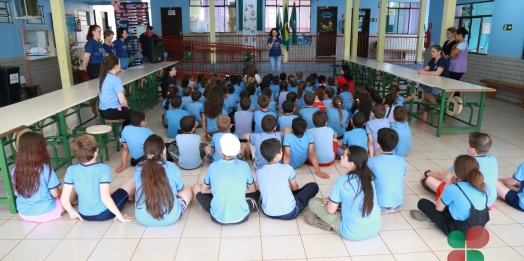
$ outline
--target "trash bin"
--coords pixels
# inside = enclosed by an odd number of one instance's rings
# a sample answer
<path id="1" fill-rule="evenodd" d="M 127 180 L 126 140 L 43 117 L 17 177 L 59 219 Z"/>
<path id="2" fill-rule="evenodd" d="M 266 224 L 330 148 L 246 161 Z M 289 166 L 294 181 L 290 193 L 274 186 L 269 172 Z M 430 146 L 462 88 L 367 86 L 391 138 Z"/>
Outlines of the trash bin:
<path id="1" fill-rule="evenodd" d="M 21 95 L 20 76 L 19 72 L 21 67 L 0 67 L 0 106 L 5 106 L 21 101 Z"/>

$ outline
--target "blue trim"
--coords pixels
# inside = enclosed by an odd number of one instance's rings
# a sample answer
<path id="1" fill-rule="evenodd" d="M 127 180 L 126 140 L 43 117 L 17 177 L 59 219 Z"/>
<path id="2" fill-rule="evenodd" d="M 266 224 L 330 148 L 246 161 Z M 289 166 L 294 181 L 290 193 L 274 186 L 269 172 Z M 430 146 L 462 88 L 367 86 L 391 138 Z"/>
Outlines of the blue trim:
<path id="1" fill-rule="evenodd" d="M 95 165 L 100 164 L 100 162 L 96 162 L 88 165 L 86 165 L 82 163 L 78 163 L 77 165 L 80 165 L 84 167 L 89 167 Z"/>
<path id="2" fill-rule="evenodd" d="M 100 184 L 110 184 L 110 182 L 100 182 Z"/>
<path id="3" fill-rule="evenodd" d="M 64 181 L 64 184 L 70 185 L 74 185 L 74 183 L 69 183 Z"/>
<path id="4" fill-rule="evenodd" d="M 520 180 L 515 177 L 516 173 L 513 175 L 513 178 L 519 182 L 523 182 L 524 180 Z"/>
<path id="5" fill-rule="evenodd" d="M 60 182 L 58 185 L 52 188 L 47 188 L 50 190 L 54 189 L 60 186 L 61 184 Z"/>
<path id="6" fill-rule="evenodd" d="M 339 202 L 337 202 L 333 200 L 329 197 L 328 196 L 328 200 L 332 202 L 332 203 L 339 204 L 341 203 Z"/>
<path id="7" fill-rule="evenodd" d="M 297 177 L 295 176 L 297 175 L 293 176 L 293 178 L 287 180 L 289 181 L 293 180 Z"/>

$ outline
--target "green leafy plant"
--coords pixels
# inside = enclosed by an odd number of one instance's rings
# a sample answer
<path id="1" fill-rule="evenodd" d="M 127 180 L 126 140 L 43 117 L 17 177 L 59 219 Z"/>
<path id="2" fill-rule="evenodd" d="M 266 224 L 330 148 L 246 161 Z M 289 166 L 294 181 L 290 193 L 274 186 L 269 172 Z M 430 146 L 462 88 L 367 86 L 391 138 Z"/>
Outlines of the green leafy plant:
<path id="1" fill-rule="evenodd" d="M 81 66 L 83 61 L 82 60 L 77 52 L 73 52 L 71 55 L 71 63 L 73 71 L 79 71 L 79 70 Z"/>
<path id="2" fill-rule="evenodd" d="M 254 55 L 252 53 L 248 52 L 244 53 L 244 58 L 243 63 L 244 67 L 247 67 L 253 64 L 254 63 L 253 61 Z"/>

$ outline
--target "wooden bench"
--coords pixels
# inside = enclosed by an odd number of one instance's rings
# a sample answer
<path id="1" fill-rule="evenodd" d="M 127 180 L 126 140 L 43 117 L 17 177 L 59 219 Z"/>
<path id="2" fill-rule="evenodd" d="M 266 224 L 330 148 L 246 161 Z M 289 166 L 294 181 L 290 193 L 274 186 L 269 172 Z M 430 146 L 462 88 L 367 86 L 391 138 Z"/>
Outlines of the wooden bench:
<path id="1" fill-rule="evenodd" d="M 479 81 L 483 83 L 487 86 L 494 89 L 505 89 L 514 91 L 518 92 L 522 94 L 521 104 L 521 108 L 524 108 L 524 85 L 514 84 L 506 82 L 496 80 L 488 79 L 483 79 Z M 496 92 L 488 92 L 486 97 L 495 98 L 496 98 Z"/>

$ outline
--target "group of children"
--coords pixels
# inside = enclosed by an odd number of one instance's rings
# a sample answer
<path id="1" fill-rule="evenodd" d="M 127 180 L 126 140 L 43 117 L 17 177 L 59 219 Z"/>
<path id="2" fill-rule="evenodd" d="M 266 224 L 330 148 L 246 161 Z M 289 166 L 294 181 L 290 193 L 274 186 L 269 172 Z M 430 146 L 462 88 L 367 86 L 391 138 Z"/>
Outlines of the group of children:
<path id="1" fill-rule="evenodd" d="M 293 76 L 264 76 L 261 80 L 253 66 L 247 70 L 244 79 L 235 75 L 210 81 L 202 74 L 195 83 L 190 75 L 184 75 L 181 87 L 175 86 L 173 79 L 166 79 L 166 98 L 163 104 L 167 136 L 175 141 L 168 143 L 147 128 L 144 112 L 132 111 L 129 125 L 122 130 L 122 164 L 115 172 L 121 172 L 126 168 L 127 158 L 131 154 L 131 165 L 135 167 L 134 176 L 117 188 L 110 186 L 111 174 L 108 165 L 96 162 L 98 145 L 94 137 L 86 134 L 73 139 L 72 152 L 81 162 L 67 169 L 62 192 L 58 187 L 60 183 L 52 169 L 43 137 L 36 133 L 23 134 L 18 144 L 18 159 L 12 172 L 19 213 L 24 220 L 42 222 L 57 219 L 66 210 L 72 219 L 103 220 L 114 218 L 124 222 L 132 218 L 119 212 L 127 201 L 134 201 L 136 220 L 145 226 L 165 226 L 175 223 L 184 212 L 193 196 L 210 215 L 213 222 L 220 224 L 236 224 L 248 221 L 250 211 L 261 209 L 268 217 L 285 220 L 294 219 L 308 204 L 310 211 L 304 215 L 307 224 L 327 230 L 333 230 L 350 240 L 362 240 L 375 236 L 381 228 L 381 215 L 400 211 L 404 202 L 403 183 L 406 170 L 405 157 L 411 149 L 411 134 L 402 103 L 406 98 L 400 96 L 398 86 L 391 86 L 389 94 L 383 99 L 368 85 L 364 91 L 349 92 L 348 83 L 338 87 L 334 79 L 313 75 L 302 81 L 302 71 Z M 413 218 L 428 223 L 434 223 L 446 233 L 473 225 L 485 225 L 488 206 L 492 206 L 497 194 L 517 209 L 524 210 L 524 163 L 513 178 L 497 181 L 498 169 L 496 160 L 489 152 L 491 140 L 487 134 L 472 133 L 467 144 L 468 156 L 459 156 L 450 170 L 434 172 L 427 171 L 421 179 L 421 185 L 437 194 L 437 205 L 423 198 L 419 203 L 419 211 L 411 211 Z M 315 182 L 300 187 L 296 180 L 295 169 L 305 164 L 311 165 L 320 178 L 330 178 L 319 167 L 332 165 L 338 157 L 347 174 L 337 179 L 328 198 L 314 198 L 320 189 Z M 211 163 L 201 185 L 185 186 L 179 169 L 196 169 L 207 160 Z M 251 158 L 256 169 L 255 180 L 248 165 Z M 176 76 L 176 69 L 168 68 L 167 78 Z M 202 137 L 194 133 L 200 126 L 204 132 Z M 514 191 L 512 187 L 520 183 L 520 190 Z"/>

